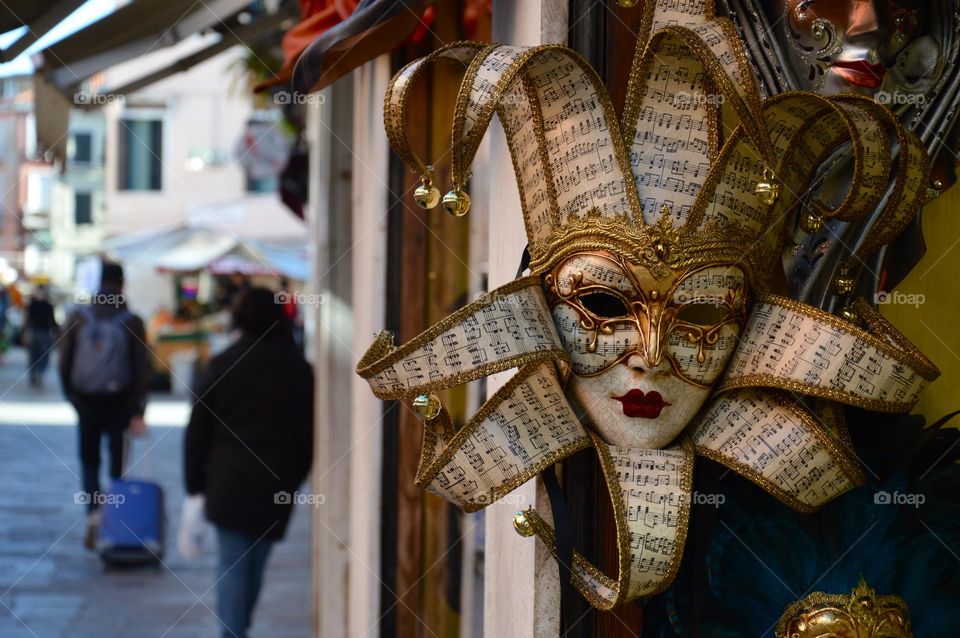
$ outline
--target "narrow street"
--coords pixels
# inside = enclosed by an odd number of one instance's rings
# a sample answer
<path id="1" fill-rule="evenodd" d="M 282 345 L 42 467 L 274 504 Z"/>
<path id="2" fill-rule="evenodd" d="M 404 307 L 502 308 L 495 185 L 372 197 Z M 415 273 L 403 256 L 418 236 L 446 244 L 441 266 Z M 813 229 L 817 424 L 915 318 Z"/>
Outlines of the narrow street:
<path id="1" fill-rule="evenodd" d="M 48 370 L 46 387 L 39 391 L 28 386 L 24 350 L 14 349 L 7 353 L 0 368 L 0 509 L 0 638 L 213 638 L 220 635 L 214 588 L 214 546 L 199 562 L 190 563 L 176 551 L 176 532 L 182 499 L 181 452 L 183 429 L 189 412 L 189 403 L 164 396 L 155 397 L 147 411 L 150 439 L 136 442 L 131 453 L 130 476 L 150 475 L 164 487 L 168 526 L 166 554 L 159 568 L 105 571 L 97 555 L 82 548 L 85 508 L 73 501 L 80 487 L 74 412 L 61 397 L 54 369 Z M 257 638 L 298 638 L 310 635 L 310 545 L 309 514 L 304 507 L 294 515 L 286 540 L 274 547 L 251 635 Z"/>

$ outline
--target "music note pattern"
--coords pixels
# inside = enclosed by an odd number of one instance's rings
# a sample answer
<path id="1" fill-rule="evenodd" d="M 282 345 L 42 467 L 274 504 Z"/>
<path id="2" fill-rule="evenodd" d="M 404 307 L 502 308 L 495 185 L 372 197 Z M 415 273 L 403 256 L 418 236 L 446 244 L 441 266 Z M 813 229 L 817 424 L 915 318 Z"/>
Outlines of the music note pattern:
<path id="1" fill-rule="evenodd" d="M 626 515 L 626 524 L 629 531 L 630 564 L 629 597 L 649 595 L 661 588 L 665 580 L 669 580 L 676 569 L 689 515 L 693 457 L 692 450 L 677 446 L 662 450 L 641 450 L 608 446 L 610 460 L 615 471 Z"/>
<path id="2" fill-rule="evenodd" d="M 761 392 L 754 389 L 742 389 L 722 395 L 712 402 L 697 418 L 692 427 L 692 436 L 698 452 L 719 461 L 776 494 L 790 505 L 803 511 L 813 510 L 860 483 L 863 477 L 852 454 L 840 440 L 836 440 L 789 400 L 769 391 Z"/>
<path id="3" fill-rule="evenodd" d="M 434 447 L 433 453 L 438 457 L 426 456 L 421 461 L 422 476 L 418 476 L 418 483 L 430 491 L 454 503 L 466 511 L 474 511 L 490 504 L 528 480 L 550 465 L 576 451 L 590 445 L 590 439 L 567 400 L 553 364 L 547 361 L 523 370 L 508 386 L 509 392 L 499 395 L 499 401 L 491 400 L 473 420 L 447 444 Z"/>
<path id="4" fill-rule="evenodd" d="M 563 352 L 545 299 L 536 280 L 530 279 L 528 285 L 515 290 L 517 284 L 509 284 L 502 289 L 487 294 L 480 305 L 444 330 L 437 332 L 416 347 L 402 353 L 402 357 L 394 356 L 394 361 L 368 377 L 378 396 L 396 398 L 444 383 L 446 388 L 461 383 L 464 376 L 490 367 L 511 367 L 504 364 L 519 360 L 525 355 L 550 351 Z"/>
<path id="5" fill-rule="evenodd" d="M 739 345 L 730 362 L 721 388 L 754 385 L 780 387 L 881 411 L 904 411 L 914 404 L 932 376 L 919 365 L 914 365 L 905 354 L 891 345 L 829 315 L 781 298 L 769 297 L 755 304 Z"/>
<path id="6" fill-rule="evenodd" d="M 734 53 L 729 24 L 724 20 L 704 20 L 712 12 L 695 15 L 700 3 L 667 1 L 658 6 L 655 27 L 678 25 L 689 27 L 688 35 L 696 38 L 693 44 L 674 33 L 662 34 L 640 63 L 643 91 L 629 98 L 628 113 L 635 113 L 636 120 L 629 122 L 633 135 L 630 156 L 634 178 L 640 194 L 646 223 L 654 223 L 665 205 L 669 209 L 675 226 L 685 222 L 693 210 L 715 159 L 719 142 L 720 108 L 725 100 L 733 99 L 735 108 L 750 131 L 754 132 L 757 124 L 747 116 L 748 108 L 757 109 L 754 80 L 745 63 Z M 711 76 L 708 64 L 716 64 L 731 81 L 726 92 Z M 690 47 L 695 45 L 708 49 L 710 57 L 707 64 L 689 53 Z"/>
<path id="7" fill-rule="evenodd" d="M 610 116 L 593 85 L 594 80 L 580 63 L 564 52 L 549 48 L 535 52 L 522 73 L 509 76 L 524 55 L 530 56 L 530 51 L 515 47 L 498 47 L 484 58 L 470 84 L 465 105 L 465 136 L 474 137 L 481 133 L 499 84 L 508 83 L 494 106 L 509 105 L 498 110 L 515 162 L 530 241 L 544 238 L 564 219 L 594 209 L 607 216 L 631 215 L 625 180 L 616 159 L 613 134 L 608 124 Z"/>

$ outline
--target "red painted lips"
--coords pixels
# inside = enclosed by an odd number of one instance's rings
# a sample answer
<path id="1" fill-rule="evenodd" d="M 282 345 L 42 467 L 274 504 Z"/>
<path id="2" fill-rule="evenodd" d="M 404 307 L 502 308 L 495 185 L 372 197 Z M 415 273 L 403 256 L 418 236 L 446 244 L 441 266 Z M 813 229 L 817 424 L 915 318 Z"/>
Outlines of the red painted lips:
<path id="1" fill-rule="evenodd" d="M 870 88 L 876 88 L 880 86 L 886 72 L 886 67 L 882 64 L 872 64 L 865 60 L 858 60 L 854 61 L 837 61 L 832 64 L 833 69 L 845 80 L 852 85 Z"/>
<path id="2" fill-rule="evenodd" d="M 632 389 L 622 396 L 612 398 L 621 402 L 624 414 L 629 417 L 635 417 L 653 419 L 658 418 L 663 408 L 672 404 L 665 402 L 659 392 L 653 391 L 646 393 L 638 389 Z"/>

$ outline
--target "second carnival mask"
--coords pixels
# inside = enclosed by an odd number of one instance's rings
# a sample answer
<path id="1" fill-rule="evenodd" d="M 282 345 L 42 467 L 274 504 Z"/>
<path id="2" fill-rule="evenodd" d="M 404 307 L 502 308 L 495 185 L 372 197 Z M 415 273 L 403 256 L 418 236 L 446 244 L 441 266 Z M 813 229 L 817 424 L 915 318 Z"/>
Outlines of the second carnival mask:
<path id="1" fill-rule="evenodd" d="M 574 552 L 571 581 L 591 603 L 602 610 L 665 590 L 676 575 L 688 527 L 694 454 L 708 457 L 745 476 L 791 507 L 810 512 L 863 480 L 836 402 L 887 412 L 908 412 L 937 370 L 930 362 L 862 301 L 851 301 L 840 318 L 776 294 L 785 224 L 822 163 L 841 148 L 857 157 L 856 173 L 844 202 L 824 215 L 853 220 L 873 210 L 890 178 L 900 184 L 884 207 L 875 231 L 849 258 L 855 262 L 890 240 L 910 221 L 926 192 L 928 167 L 922 146 L 888 111 L 867 98 L 796 93 L 762 101 L 732 24 L 703 3 L 648 3 L 633 69 L 623 116 L 618 118 L 596 73 L 573 50 L 553 45 L 532 48 L 465 42 L 450 45 L 399 70 L 386 92 L 385 123 L 391 146 L 422 179 L 416 201 L 427 208 L 442 201 L 431 167 L 414 153 L 405 135 L 405 104 L 413 83 L 428 64 L 446 60 L 465 69 L 453 121 L 452 188 L 442 199 L 444 209 L 458 216 L 467 212 L 469 165 L 494 114 L 503 124 L 517 176 L 530 254 L 530 274 L 498 288 L 401 346 L 381 332 L 356 369 L 381 399 L 411 399 L 425 421 L 423 451 L 415 482 L 467 511 L 480 510 L 575 452 L 592 447 L 597 455 L 614 510 L 620 571 L 608 576 Z M 514 367 L 518 371 L 466 424 L 456 428 L 434 393 Z M 514 520 L 518 533 L 540 538 L 554 552 L 557 539 L 549 518 L 527 509 Z M 721 105 L 740 121 L 725 131 Z M 840 277 L 835 285 L 849 294 L 856 283 Z M 892 135 L 901 150 L 893 160 L 889 140 Z"/>

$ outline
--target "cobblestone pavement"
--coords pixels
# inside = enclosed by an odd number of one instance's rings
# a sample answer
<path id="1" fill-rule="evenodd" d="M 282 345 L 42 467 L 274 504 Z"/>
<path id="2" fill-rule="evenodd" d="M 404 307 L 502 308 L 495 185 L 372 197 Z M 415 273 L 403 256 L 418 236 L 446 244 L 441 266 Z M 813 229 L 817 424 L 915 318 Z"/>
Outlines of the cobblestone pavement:
<path id="1" fill-rule="evenodd" d="M 182 499 L 181 452 L 183 429 L 188 409 L 187 403 L 158 395 L 146 413 L 151 429 L 153 479 L 164 485 L 168 526 L 167 550 L 162 567 L 106 572 L 96 554 L 83 550 L 84 507 L 73 502 L 80 487 L 74 412 L 62 399 L 51 369 L 45 390 L 30 389 L 25 373 L 26 365 L 22 351 L 16 349 L 7 353 L 0 368 L 0 638 L 218 638 L 220 625 L 215 616 L 214 565 L 212 551 L 195 564 L 183 559 L 175 549 L 175 536 Z M 251 636 L 255 638 L 302 638 L 310 636 L 309 515 L 305 508 L 295 512 L 286 540 L 274 548 Z M 140 441 L 131 454 L 130 476 L 142 476 L 147 442 Z"/>

